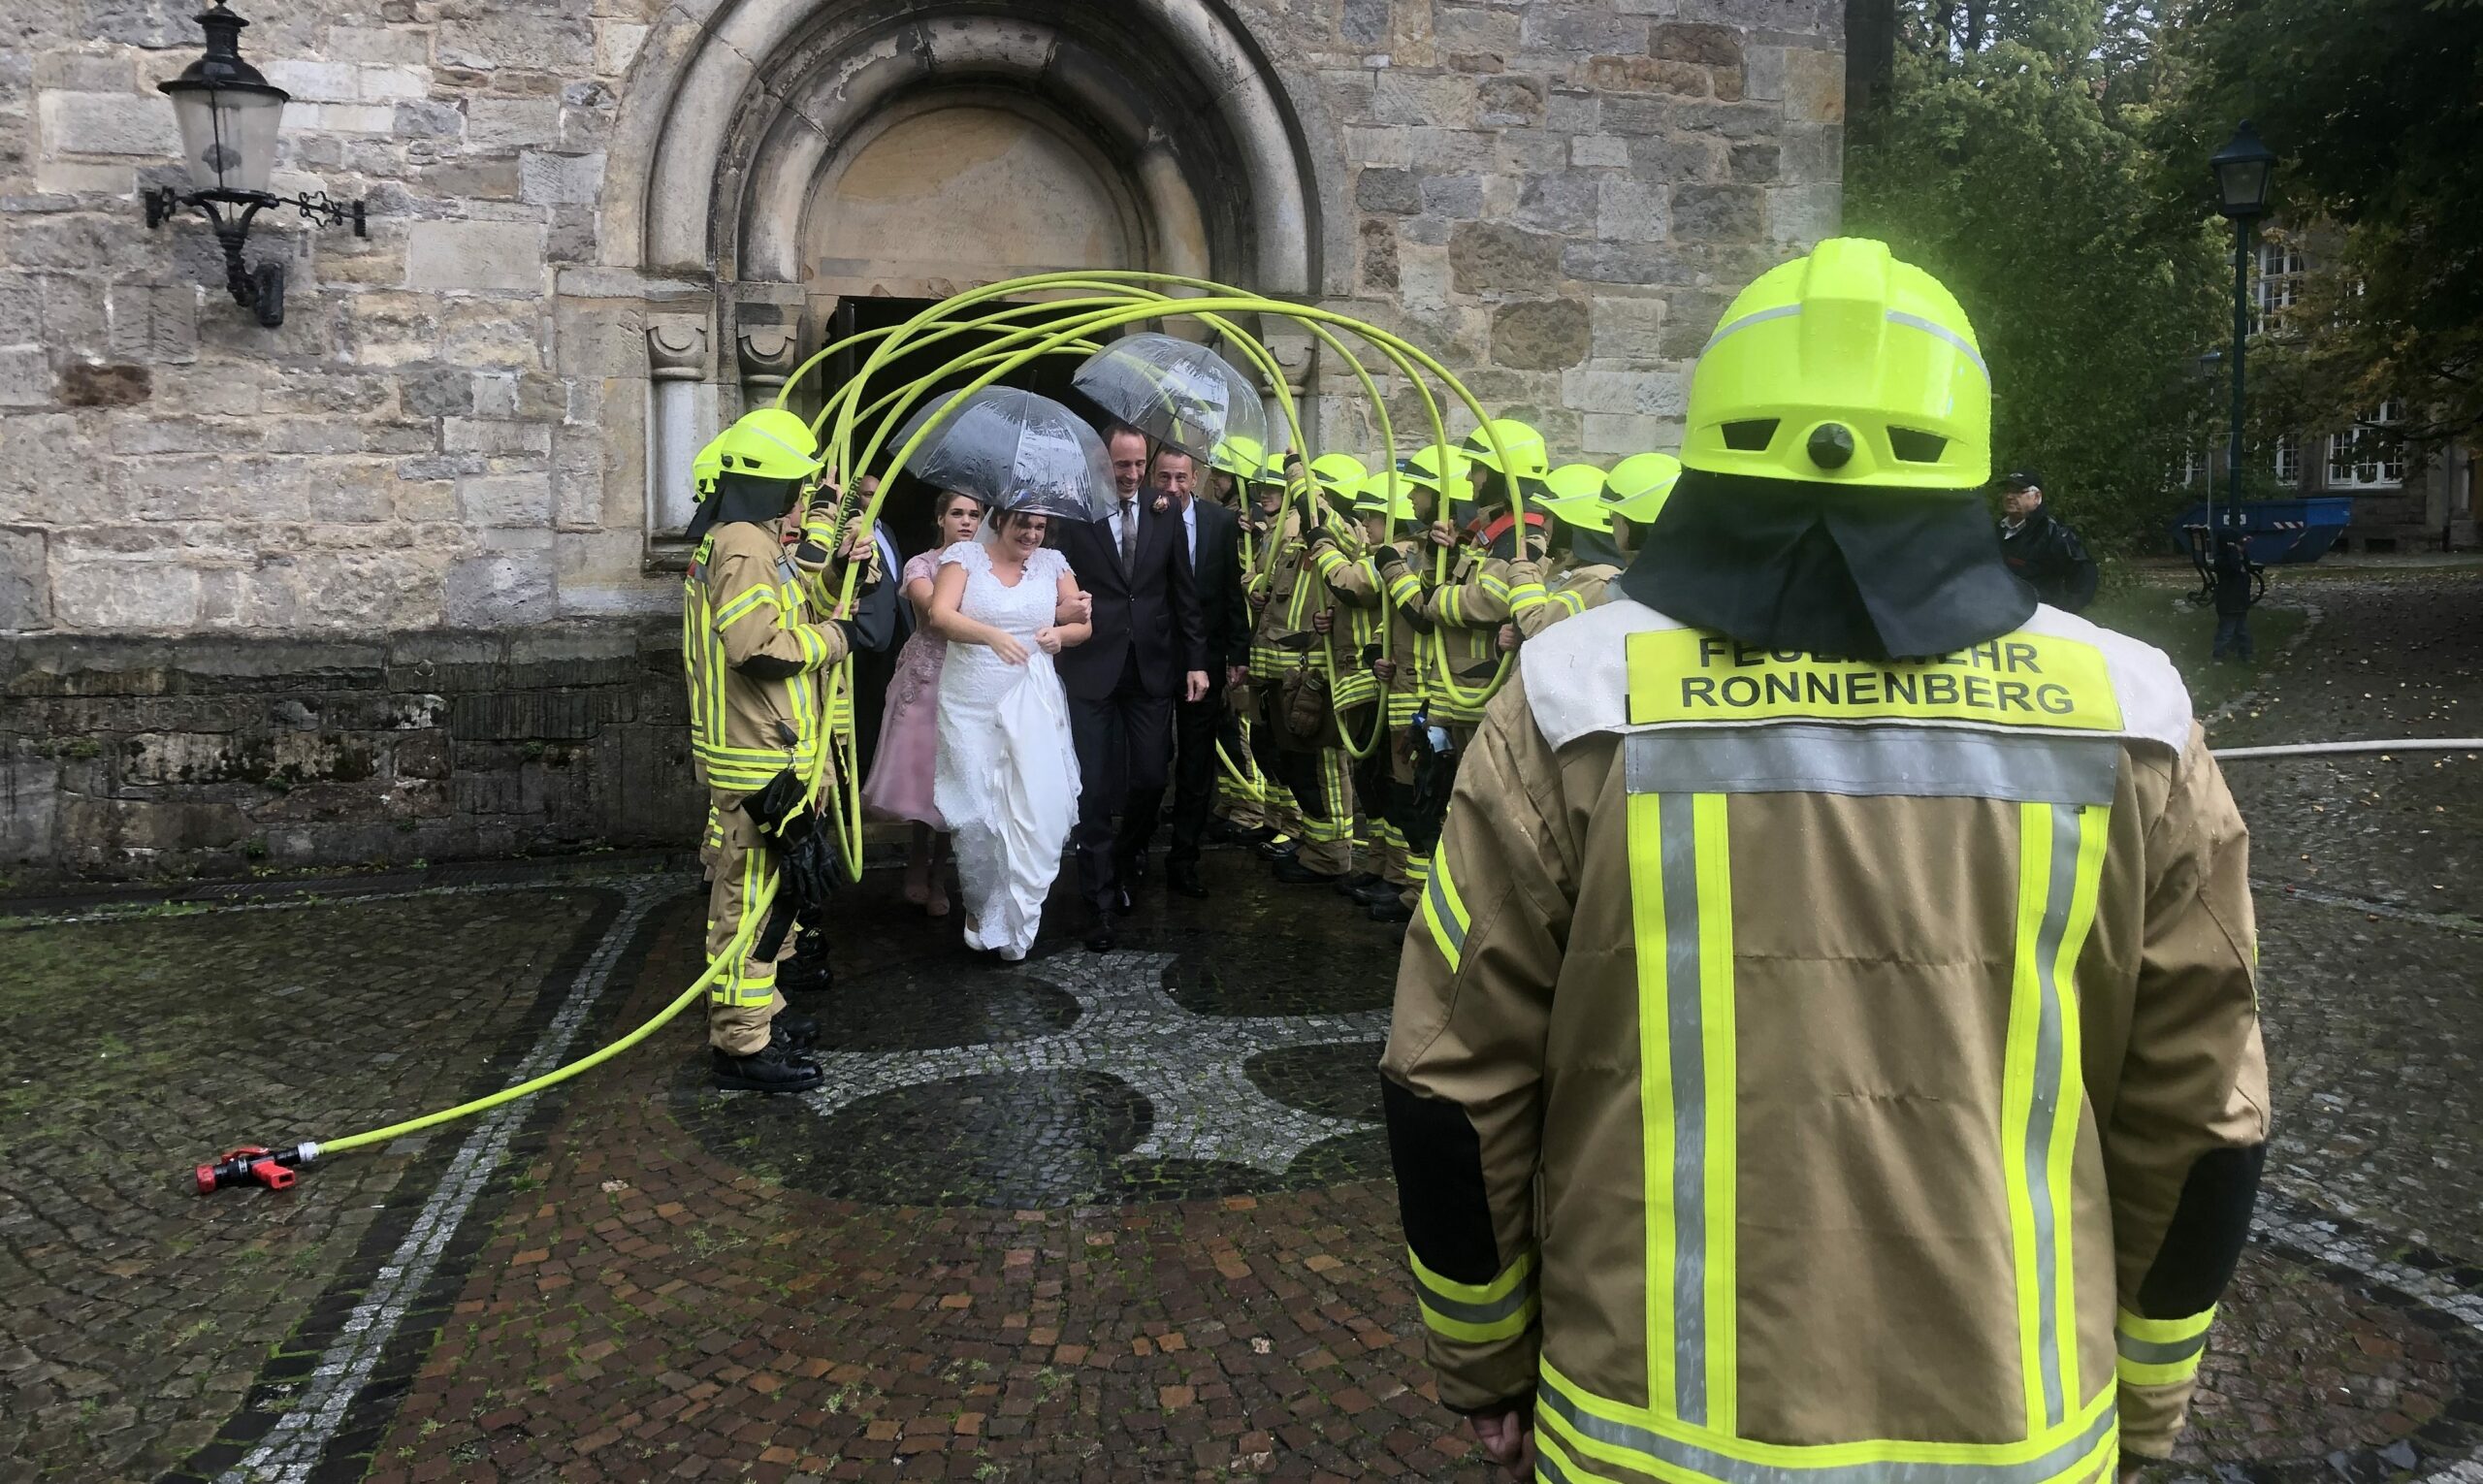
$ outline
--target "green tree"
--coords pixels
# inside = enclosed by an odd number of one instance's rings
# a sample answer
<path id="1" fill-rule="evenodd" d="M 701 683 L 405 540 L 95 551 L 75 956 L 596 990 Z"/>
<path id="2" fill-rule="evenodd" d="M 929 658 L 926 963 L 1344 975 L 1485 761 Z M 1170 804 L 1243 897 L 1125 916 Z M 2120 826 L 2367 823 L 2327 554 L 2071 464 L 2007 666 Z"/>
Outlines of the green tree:
<path id="1" fill-rule="evenodd" d="M 1891 87 L 1856 131 L 1847 158 L 1847 231 L 1880 239 L 1949 284 L 1970 315 L 1994 376 L 1996 462 L 2001 469 L 2030 465 L 2042 472 L 2058 510 L 2101 545 L 2155 547 L 2182 494 L 2173 477 L 2184 452 L 2213 440 L 2215 390 L 2196 359 L 2215 339 L 2226 296 L 2215 233 L 2193 201 L 2167 202 L 2150 142 L 2161 69 L 2152 9 L 2104 0 L 1898 0 Z"/>
<path id="2" fill-rule="evenodd" d="M 2165 191 L 2207 202 L 2206 158 L 2246 115 L 2279 157 L 2273 206 L 2312 250 L 2313 274 L 2284 336 L 2270 345 L 2269 414 L 2315 429 L 2345 431 L 2385 400 L 2404 403 L 2409 419 L 2397 431 L 2419 446 L 2483 433 L 2483 0 L 2179 0 L 2166 47 L 2173 101 L 2158 120 L 2155 146 L 2171 175 Z"/>

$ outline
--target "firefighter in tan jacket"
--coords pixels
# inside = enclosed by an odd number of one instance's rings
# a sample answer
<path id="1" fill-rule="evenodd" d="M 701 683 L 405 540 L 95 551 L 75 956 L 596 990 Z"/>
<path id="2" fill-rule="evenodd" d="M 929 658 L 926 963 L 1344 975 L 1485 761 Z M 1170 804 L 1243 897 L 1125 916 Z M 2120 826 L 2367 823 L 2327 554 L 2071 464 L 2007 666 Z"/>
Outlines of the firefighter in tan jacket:
<path id="1" fill-rule="evenodd" d="M 1530 558 L 1510 564 L 1517 590 L 1540 592 L 1544 600 L 1517 610 L 1501 634 L 1504 649 L 1518 639 L 1532 638 L 1554 624 L 1601 605 L 1612 593 L 1611 586 L 1637 548 L 1641 533 L 1653 525 L 1680 473 L 1679 461 L 1661 453 L 1645 453 L 1621 460 L 1608 474 L 1596 470 L 1596 488 L 1547 501 L 1546 510 L 1557 525 L 1576 532 L 1558 567 Z"/>
<path id="2" fill-rule="evenodd" d="M 811 597 L 828 553 L 807 546 L 788 555 L 781 532 L 804 483 L 820 473 L 815 438 L 798 415 L 771 408 L 744 415 L 712 445 L 721 469 L 701 497 L 690 532 L 696 545 L 684 586 L 684 643 L 695 770 L 710 791 L 711 821 L 702 854 L 711 871 L 706 949 L 711 963 L 731 950 L 772 871 L 768 846 L 751 807 L 754 797 L 789 769 L 814 792 L 826 768 L 828 741 L 822 692 L 827 670 L 850 651 L 848 623 L 822 619 Z M 821 1068 L 801 1054 L 818 1028 L 805 1017 L 788 1016 L 777 984 L 778 963 L 793 952 L 794 936 L 788 931 L 772 953 L 739 952 L 710 986 L 708 1019 L 715 1083 L 728 1089 L 791 1093 L 818 1084 Z"/>
<path id="3" fill-rule="evenodd" d="M 1613 600 L 1532 640 L 1471 747 L 1401 970 L 1383 1090 L 1413 1274 L 1442 1402 L 1471 1416 L 1488 1451 L 1557 1484 L 2108 1484 L 2122 1461 L 2169 1454 L 2252 1210 L 2268 1120 L 2244 829 L 2171 665 L 2158 651 L 2046 606 L 2008 575 L 1971 494 L 1988 475 L 1989 383 L 1969 325 L 1947 291 L 1875 242 L 1837 239 L 1761 277 L 1732 305 L 1693 372 L 1682 480 Z"/>

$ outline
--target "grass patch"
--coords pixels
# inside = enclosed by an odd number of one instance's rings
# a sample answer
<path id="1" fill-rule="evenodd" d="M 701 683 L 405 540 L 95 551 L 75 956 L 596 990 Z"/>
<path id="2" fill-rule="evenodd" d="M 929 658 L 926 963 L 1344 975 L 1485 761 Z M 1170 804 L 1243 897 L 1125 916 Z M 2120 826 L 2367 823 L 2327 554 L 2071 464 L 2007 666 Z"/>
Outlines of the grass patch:
<path id="1" fill-rule="evenodd" d="M 2189 688 L 2195 712 L 2203 717 L 2230 698 L 2258 686 L 2265 669 L 2309 621 L 2305 609 L 2263 603 L 2251 611 L 2249 625 L 2257 658 L 2251 662 L 2210 661 L 2216 619 L 2210 608 L 2190 605 L 2183 591 L 2144 583 L 2129 585 L 2100 597 L 2081 616 L 2165 650 Z"/>

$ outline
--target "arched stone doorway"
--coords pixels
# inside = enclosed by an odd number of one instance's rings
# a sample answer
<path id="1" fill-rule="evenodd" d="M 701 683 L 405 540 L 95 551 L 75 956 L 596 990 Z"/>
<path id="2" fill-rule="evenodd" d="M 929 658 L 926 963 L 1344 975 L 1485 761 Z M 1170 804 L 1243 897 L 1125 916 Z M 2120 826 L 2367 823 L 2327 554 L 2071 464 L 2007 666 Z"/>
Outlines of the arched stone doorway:
<path id="1" fill-rule="evenodd" d="M 1026 273 L 1102 266 L 1199 274 L 1295 297 L 1320 294 L 1320 225 L 1303 128 L 1265 57 L 1209 0 L 722 0 L 700 20 L 698 5 L 669 7 L 645 43 L 623 102 L 602 207 L 604 260 L 649 286 L 647 332 L 653 403 L 646 461 L 651 557 L 687 515 L 688 460 L 706 430 L 777 392 L 788 371 L 864 298 L 926 299 Z M 1310 370 L 1307 340 L 1276 346 L 1298 385 Z"/>

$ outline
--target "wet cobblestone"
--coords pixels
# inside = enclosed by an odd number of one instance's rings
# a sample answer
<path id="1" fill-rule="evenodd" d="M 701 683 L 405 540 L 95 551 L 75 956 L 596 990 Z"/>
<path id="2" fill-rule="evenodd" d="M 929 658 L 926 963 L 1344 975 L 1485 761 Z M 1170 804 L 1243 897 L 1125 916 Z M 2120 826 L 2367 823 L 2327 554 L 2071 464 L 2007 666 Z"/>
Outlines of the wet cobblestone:
<path id="1" fill-rule="evenodd" d="M 56 925 L 0 927 L 0 1113 L 8 1127 L 8 1158 L 0 1163 L 0 1469 L 72 1480 L 151 1476 L 208 1442 L 355 1251 L 392 1192 L 438 1178 L 422 1141 L 321 1171 L 280 1201 L 201 1200 L 188 1189 L 188 1168 L 251 1135 L 266 1139 L 342 1134 L 468 1096 L 536 1013 L 546 978 L 598 913 L 594 893 L 535 890 L 192 915 L 144 915 Z"/>
<path id="2" fill-rule="evenodd" d="M 219 1141 L 334 1131 L 500 1086 L 559 1015 L 583 1015 L 580 1045 L 635 1024 L 697 972 L 700 901 L 685 876 L 0 930 L 0 1091 L 13 1159 L 0 1170 L 0 1478 L 214 1477 L 293 1430 L 294 1478 L 387 1480 L 806 1479 L 1174 1480 L 1238 1477 L 1479 1480 L 1491 1476 L 1430 1394 L 1374 1102 L 1394 942 L 1322 891 L 1276 887 L 1242 854 L 1209 854 L 1209 903 L 1146 894 L 1121 952 L 1100 961 L 1076 949 L 1065 889 L 1033 963 L 1006 969 L 970 956 L 877 873 L 850 894 L 824 1047 L 831 1085 L 801 1100 L 720 1096 L 706 1088 L 696 1015 L 531 1110 L 473 1163 L 475 1125 L 316 1168 L 293 1193 L 195 1200 L 173 1178 Z M 2483 818 L 2467 763 L 2370 759 L 2230 768 L 2254 834 L 2276 1128 L 2263 1223 L 2222 1312 L 2190 1436 L 2149 1482 L 2483 1481 L 2483 1112 L 2475 1086 L 2483 1052 Z M 2483 571 L 2344 572 L 2299 579 L 2323 623 L 2216 731 L 2219 744 L 2472 728 L 2483 708 Z M 348 1341 L 377 1359 L 314 1428 L 307 1401 Z M 420 1282 L 391 1266 L 420 1247 Z"/>

